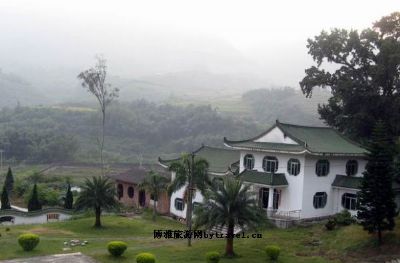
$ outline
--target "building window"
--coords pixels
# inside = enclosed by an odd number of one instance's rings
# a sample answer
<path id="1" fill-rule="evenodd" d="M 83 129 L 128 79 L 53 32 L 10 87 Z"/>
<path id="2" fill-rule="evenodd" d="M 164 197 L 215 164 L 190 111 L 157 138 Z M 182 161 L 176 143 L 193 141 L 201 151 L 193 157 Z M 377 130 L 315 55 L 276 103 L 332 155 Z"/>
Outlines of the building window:
<path id="1" fill-rule="evenodd" d="M 263 160 L 263 168 L 265 172 L 271 173 L 275 173 L 278 169 L 278 159 L 276 157 L 266 156 Z"/>
<path id="2" fill-rule="evenodd" d="M 253 155 L 249 154 L 248 154 L 244 156 L 244 165 L 245 169 L 250 170 L 252 170 L 254 167 L 254 159 Z"/>
<path id="3" fill-rule="evenodd" d="M 122 184 L 118 184 L 117 189 L 117 193 L 119 201 L 123 196 L 123 186 Z"/>
<path id="4" fill-rule="evenodd" d="M 184 203 L 183 199 L 180 198 L 176 198 L 174 203 L 175 205 L 175 209 L 179 211 L 183 211 L 184 209 Z"/>
<path id="5" fill-rule="evenodd" d="M 356 210 L 357 202 L 357 196 L 356 194 L 346 193 L 342 195 L 342 205 L 345 209 L 352 210 Z"/>
<path id="6" fill-rule="evenodd" d="M 313 204 L 314 208 L 318 209 L 320 208 L 324 208 L 326 206 L 327 200 L 327 196 L 326 192 L 317 192 L 314 196 L 313 200 Z"/>
<path id="7" fill-rule="evenodd" d="M 317 176 L 327 176 L 329 173 L 329 161 L 327 160 L 318 160 L 316 164 L 316 169 L 315 169 Z"/>
<path id="8" fill-rule="evenodd" d="M 352 176 L 356 174 L 357 174 L 358 168 L 358 162 L 355 160 L 349 160 L 348 162 L 347 160 L 346 167 L 346 173 L 348 176 Z"/>
<path id="9" fill-rule="evenodd" d="M 129 188 L 128 186 L 128 196 L 129 198 L 133 198 L 134 196 L 134 189 L 131 185 Z"/>
<path id="10" fill-rule="evenodd" d="M 290 175 L 295 175 L 295 176 L 299 174 L 300 170 L 300 161 L 297 159 L 291 159 L 288 161 L 287 170 Z"/>

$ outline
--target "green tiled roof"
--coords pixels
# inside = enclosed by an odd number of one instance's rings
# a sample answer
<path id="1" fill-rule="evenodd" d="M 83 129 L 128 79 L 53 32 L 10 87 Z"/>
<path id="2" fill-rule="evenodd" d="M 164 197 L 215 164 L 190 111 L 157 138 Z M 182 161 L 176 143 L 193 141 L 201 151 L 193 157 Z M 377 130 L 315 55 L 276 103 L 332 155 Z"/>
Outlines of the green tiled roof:
<path id="1" fill-rule="evenodd" d="M 224 143 L 231 147 L 240 149 L 259 150 L 297 153 L 306 152 L 310 154 L 323 155 L 321 154 L 334 155 L 350 155 L 363 156 L 367 151 L 356 143 L 349 140 L 332 128 L 326 127 L 311 127 L 280 123 L 278 120 L 275 125 L 265 132 L 255 138 L 239 141 L 231 141 L 224 138 Z M 276 127 L 280 128 L 284 134 L 296 142 L 297 144 L 272 143 L 270 142 L 254 142 Z"/>
<path id="2" fill-rule="evenodd" d="M 203 158 L 207 160 L 209 164 L 209 173 L 225 173 L 239 161 L 240 155 L 239 151 L 230 149 L 213 147 L 207 146 L 203 146 L 195 151 L 196 156 Z M 159 157 L 159 163 L 164 166 L 169 166 L 172 162 L 180 160 L 180 158 L 177 158 L 168 160 L 164 160 Z"/>
<path id="3" fill-rule="evenodd" d="M 336 175 L 334 182 L 333 181 L 332 186 L 337 187 L 349 188 L 354 189 L 360 189 L 362 178 L 363 177 L 354 177 L 343 175 Z"/>
<path id="4" fill-rule="evenodd" d="M 285 174 L 281 173 L 274 174 L 270 173 L 261 172 L 254 170 L 244 170 L 243 172 L 238 175 L 240 179 L 244 181 L 245 182 L 255 183 L 260 184 L 274 186 L 287 186 L 288 184 L 287 180 L 286 179 Z"/>

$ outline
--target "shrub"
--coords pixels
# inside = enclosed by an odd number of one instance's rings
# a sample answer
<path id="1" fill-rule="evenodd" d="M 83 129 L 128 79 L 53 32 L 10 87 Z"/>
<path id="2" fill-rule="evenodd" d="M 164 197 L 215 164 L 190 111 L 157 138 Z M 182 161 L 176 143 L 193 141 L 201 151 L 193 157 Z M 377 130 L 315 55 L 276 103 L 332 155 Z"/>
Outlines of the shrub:
<path id="1" fill-rule="evenodd" d="M 141 253 L 136 256 L 136 262 L 139 263 L 155 263 L 156 261 L 155 256 L 153 254 L 149 253 Z"/>
<path id="2" fill-rule="evenodd" d="M 219 253 L 215 251 L 211 251 L 211 252 L 206 253 L 206 259 L 207 263 L 218 263 L 220 260 L 220 255 Z"/>
<path id="3" fill-rule="evenodd" d="M 265 250 L 268 256 L 271 260 L 277 260 L 279 256 L 280 252 L 280 247 L 273 245 L 269 245 L 271 246 L 267 246 Z"/>
<path id="4" fill-rule="evenodd" d="M 117 257 L 121 256 L 125 251 L 127 248 L 127 243 L 120 241 L 111 241 L 113 242 L 109 242 L 107 246 L 109 252 L 112 256 Z"/>
<path id="5" fill-rule="evenodd" d="M 351 224 L 355 222 L 355 221 L 352 217 L 349 211 L 348 210 L 344 210 L 341 212 L 336 214 L 335 217 L 335 221 L 337 225 L 339 225 L 346 226 Z"/>
<path id="6" fill-rule="evenodd" d="M 336 226 L 336 221 L 333 219 L 329 219 L 327 223 L 325 225 L 326 229 L 330 231 L 331 231 L 332 229 L 333 231 Z"/>
<path id="7" fill-rule="evenodd" d="M 18 237 L 18 241 L 19 245 L 23 248 L 24 251 L 30 251 L 34 249 L 39 243 L 40 240 L 38 235 L 29 233 L 27 234 L 23 234 Z"/>

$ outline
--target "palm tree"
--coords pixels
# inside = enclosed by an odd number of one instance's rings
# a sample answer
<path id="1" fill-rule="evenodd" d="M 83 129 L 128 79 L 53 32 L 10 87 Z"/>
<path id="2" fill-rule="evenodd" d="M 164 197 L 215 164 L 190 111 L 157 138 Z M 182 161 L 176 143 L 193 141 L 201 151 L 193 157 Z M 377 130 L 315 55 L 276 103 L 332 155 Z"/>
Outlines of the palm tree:
<path id="1" fill-rule="evenodd" d="M 103 209 L 112 209 L 118 207 L 118 203 L 116 199 L 116 194 L 115 187 L 113 183 L 109 181 L 109 179 L 105 177 L 97 176 L 90 179 L 86 179 L 85 183 L 79 196 L 76 202 L 76 210 L 89 209 L 94 209 L 95 213 L 95 227 L 101 227 L 101 221 L 100 217 Z"/>
<path id="2" fill-rule="evenodd" d="M 168 188 L 169 195 L 186 185 L 187 201 L 186 222 L 190 232 L 192 228 L 192 208 L 193 190 L 198 189 L 203 193 L 207 187 L 209 180 L 207 172 L 209 165 L 205 159 L 201 158 L 195 158 L 195 153 L 189 154 L 183 154 L 180 160 L 172 163 L 169 168 L 169 170 L 175 172 L 175 177 Z M 188 242 L 188 246 L 191 246 L 191 239 L 189 234 Z"/>
<path id="3" fill-rule="evenodd" d="M 143 188 L 153 196 L 153 213 L 152 218 L 154 222 L 156 220 L 157 208 L 156 202 L 160 196 L 162 192 L 167 190 L 168 179 L 164 177 L 159 175 L 158 173 L 151 171 L 150 171 L 147 176 L 140 185 L 141 188 Z"/>
<path id="4" fill-rule="evenodd" d="M 234 227 L 237 225 L 242 228 L 255 229 L 264 223 L 266 219 L 265 213 L 258 205 L 253 193 L 249 191 L 249 185 L 245 185 L 239 180 L 230 176 L 224 179 L 223 184 L 220 184 L 212 186 L 206 191 L 204 196 L 205 198 L 204 202 L 195 208 L 195 229 L 205 226 L 208 230 L 216 226 L 227 226 L 227 239 L 225 251 L 225 255 L 231 257 L 235 255 L 233 248 L 233 243 Z"/>

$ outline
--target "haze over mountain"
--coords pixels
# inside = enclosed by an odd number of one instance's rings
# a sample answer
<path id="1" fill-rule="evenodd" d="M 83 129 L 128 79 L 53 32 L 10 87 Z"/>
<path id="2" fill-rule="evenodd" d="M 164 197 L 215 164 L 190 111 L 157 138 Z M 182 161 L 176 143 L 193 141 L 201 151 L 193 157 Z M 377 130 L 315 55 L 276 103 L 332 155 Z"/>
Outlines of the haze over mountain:
<path id="1" fill-rule="evenodd" d="M 30 102 L 45 103 L 48 97 L 52 103 L 90 98 L 80 87 L 75 75 L 94 64 L 94 55 L 101 53 L 108 59 L 110 82 L 122 88 L 121 98 L 129 100 L 144 97 L 157 100 L 171 96 L 217 96 L 242 93 L 247 90 L 273 86 L 291 86 L 296 88 L 311 60 L 306 51 L 306 39 L 317 34 L 322 30 L 337 27 L 361 29 L 370 26 L 372 22 L 398 8 L 397 1 L 385 0 L 378 3 L 367 1 L 361 6 L 357 3 L 342 0 L 329 4 L 329 13 L 327 2 L 314 0 L 303 3 L 288 1 L 269 3 L 265 1 L 254 1 L 250 4 L 245 1 L 203 1 L 199 2 L 175 0 L 167 1 L 120 1 L 116 4 L 108 1 L 32 1 L 0 1 L 0 67 L 4 74 L 13 74 L 24 80 L 28 94 L 35 94 Z M 11 84 L 3 80 L 0 91 L 8 90 Z M 35 100 L 38 93 L 42 99 Z M 9 95 L 16 97 L 17 93 Z"/>

